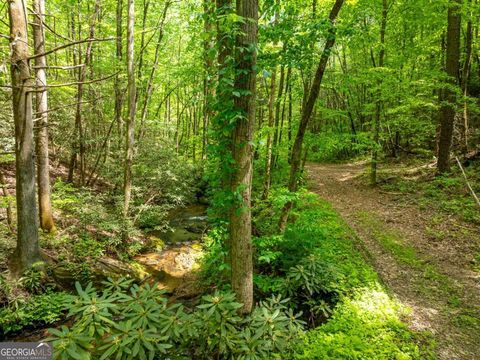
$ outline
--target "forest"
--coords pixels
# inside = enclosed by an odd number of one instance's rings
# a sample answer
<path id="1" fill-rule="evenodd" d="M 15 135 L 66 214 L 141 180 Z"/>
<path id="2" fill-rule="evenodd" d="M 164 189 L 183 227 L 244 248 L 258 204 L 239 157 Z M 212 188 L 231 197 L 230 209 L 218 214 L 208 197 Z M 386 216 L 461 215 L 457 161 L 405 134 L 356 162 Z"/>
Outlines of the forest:
<path id="1" fill-rule="evenodd" d="M 479 360 L 480 354 L 480 4 L 478 0 L 4 0 L 0 2 L 0 142 L 0 359 L 286 359 Z M 21 357 L 18 345 L 32 343 L 42 357 Z"/>

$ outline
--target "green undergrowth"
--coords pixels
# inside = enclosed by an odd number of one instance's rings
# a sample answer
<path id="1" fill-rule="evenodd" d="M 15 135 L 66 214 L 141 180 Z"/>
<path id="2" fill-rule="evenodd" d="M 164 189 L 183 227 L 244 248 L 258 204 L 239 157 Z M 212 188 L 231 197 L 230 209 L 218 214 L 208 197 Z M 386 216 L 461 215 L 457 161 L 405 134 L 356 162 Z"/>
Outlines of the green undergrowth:
<path id="1" fill-rule="evenodd" d="M 365 261 L 362 255 L 354 245 L 351 231 L 329 204 L 311 195 L 307 195 L 306 200 L 301 202 L 296 222 L 291 225 L 285 234 L 286 241 L 298 244 L 311 242 L 311 252 L 316 255 L 321 262 L 329 264 L 337 269 L 341 279 L 338 283 L 341 289 L 339 298 L 331 315 L 324 324 L 308 332 L 306 339 L 294 356 L 299 359 L 414 359 L 433 358 L 431 351 L 431 340 L 423 341 L 424 336 L 410 331 L 400 318 L 409 311 L 397 301 L 389 296 L 379 283 L 378 275 Z"/>
<path id="2" fill-rule="evenodd" d="M 259 235 L 254 238 L 254 282 L 256 299 L 263 299 L 278 294 L 288 300 L 287 306 L 297 312 L 301 312 L 308 330 L 295 347 L 295 351 L 281 358 L 288 359 L 434 359 L 432 351 L 433 341 L 428 334 L 411 332 L 401 320 L 408 310 L 390 296 L 380 284 L 378 276 L 372 267 L 368 265 L 354 243 L 354 234 L 327 202 L 308 192 L 302 192 L 293 199 L 298 203 L 291 216 L 291 222 L 282 236 L 275 233 L 275 224 L 284 202 L 292 198 L 284 189 L 272 189 L 271 201 L 257 202 L 254 211 L 254 227 Z M 212 232 L 207 240 L 208 247 L 203 266 L 204 278 L 215 279 L 224 278 L 228 282 L 228 266 L 222 262 L 226 253 L 222 252 L 221 241 L 225 235 L 223 231 L 217 229 Z M 216 281 L 215 286 L 223 286 Z"/>
<path id="3" fill-rule="evenodd" d="M 126 360 L 143 359 L 228 359 L 251 360 L 276 359 L 283 353 L 290 352 L 290 347 L 302 332 L 301 323 L 293 312 L 285 307 L 285 301 L 273 297 L 258 304 L 249 316 L 239 316 L 237 310 L 242 306 L 235 301 L 235 295 L 227 292 L 217 292 L 202 297 L 201 303 L 193 308 L 186 309 L 181 303 L 172 304 L 155 283 L 152 287 L 148 284 L 138 285 L 129 280 L 124 279 L 114 280 L 110 279 L 104 286 L 103 290 L 97 290 L 90 284 L 84 288 L 77 282 L 77 295 L 71 297 L 71 301 L 67 303 L 68 315 L 74 323 L 71 327 L 63 326 L 59 329 L 50 329 L 51 336 L 48 340 L 53 341 L 54 359 L 121 359 Z"/>
<path id="4" fill-rule="evenodd" d="M 297 351 L 294 358 L 307 360 L 320 359 L 405 359 L 434 359 L 432 341 L 429 335 L 414 333 L 407 328 L 400 318 L 406 311 L 398 302 L 390 297 L 381 286 L 357 289 L 351 296 L 345 297 L 337 307 L 330 320 L 323 325 L 308 332 L 303 344 Z"/>
<path id="5" fill-rule="evenodd" d="M 120 201 L 113 193 L 100 194 L 88 189 L 75 187 L 71 184 L 58 179 L 53 185 L 52 198 L 52 207 L 61 213 L 57 221 L 62 230 L 57 234 L 43 236 L 41 243 L 42 248 L 53 250 L 61 259 L 75 262 L 80 261 L 93 260 L 108 254 L 114 254 L 124 258 L 135 254 L 140 250 L 141 242 L 124 242 L 121 235 L 127 232 L 132 239 L 139 235 L 139 231 L 123 219 Z"/>
<path id="6" fill-rule="evenodd" d="M 480 212 L 476 203 L 466 184 L 466 181 L 456 163 L 452 165 L 451 173 L 440 176 L 435 176 L 435 169 L 429 168 L 421 168 L 413 174 L 402 176 L 396 176 L 387 180 L 382 186 L 385 190 L 409 194 L 422 209 L 437 209 L 448 215 L 455 215 L 465 221 L 480 225 Z M 480 192 L 480 164 L 477 162 L 473 162 L 465 168 L 466 175 L 472 187 L 477 194 Z M 380 177 L 389 176 L 390 170 L 384 170 Z"/>
<path id="7" fill-rule="evenodd" d="M 50 275 L 50 269 L 46 267 L 44 263 L 38 262 L 33 265 L 31 269 L 27 270 L 18 278 L 11 277 L 8 272 L 0 273 L 0 339 L 3 337 L 13 337 L 17 334 L 23 331 L 34 330 L 56 322 L 57 321 L 63 319 L 66 308 L 65 303 L 68 297 L 67 293 L 63 292 L 55 283 Z"/>
<path id="8" fill-rule="evenodd" d="M 48 293 L 32 295 L 17 298 L 7 305 L 0 308 L 0 338 L 26 330 L 38 328 L 52 324 L 64 318 L 64 314 L 66 310 L 65 300 L 68 294 L 61 292 L 48 292 Z"/>
<path id="9" fill-rule="evenodd" d="M 317 134 L 312 134 L 306 138 L 306 142 L 309 150 L 308 153 L 308 158 L 310 161 L 321 162 L 338 162 L 351 160 L 366 155 L 374 144 L 368 133 L 360 132 L 355 135 L 348 133 L 327 131 Z"/>

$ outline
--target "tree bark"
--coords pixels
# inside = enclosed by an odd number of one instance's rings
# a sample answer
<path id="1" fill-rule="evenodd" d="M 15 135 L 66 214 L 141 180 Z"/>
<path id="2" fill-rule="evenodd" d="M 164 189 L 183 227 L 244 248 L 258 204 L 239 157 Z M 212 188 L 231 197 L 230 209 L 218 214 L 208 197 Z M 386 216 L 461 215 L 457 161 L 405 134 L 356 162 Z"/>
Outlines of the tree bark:
<path id="1" fill-rule="evenodd" d="M 123 0 L 117 0 L 116 9 L 116 62 L 117 71 L 119 71 L 122 66 L 123 53 L 122 38 L 122 34 L 123 4 Z M 123 93 L 122 93 L 120 76 L 118 73 L 115 77 L 115 85 L 114 83 L 115 91 L 115 117 L 117 125 L 117 130 L 120 141 L 121 145 L 121 140 L 123 136 L 123 127 L 124 127 L 122 115 L 123 101 Z"/>
<path id="2" fill-rule="evenodd" d="M 469 149 L 469 111 L 467 98 L 468 94 L 468 84 L 470 76 L 472 56 L 473 33 L 472 14 L 470 10 L 472 4 L 472 0 L 468 0 L 469 12 L 469 19 L 468 19 L 465 37 L 465 58 L 462 71 L 461 86 L 462 92 L 464 96 L 463 123 L 461 127 L 462 131 L 461 142 L 460 147 L 462 154 L 467 154 Z"/>
<path id="3" fill-rule="evenodd" d="M 40 226 L 44 231 L 49 233 L 54 231 L 55 227 L 51 208 L 50 189 L 49 162 L 48 118 L 48 106 L 46 68 L 46 56 L 35 57 L 36 88 L 36 114 L 37 122 L 36 145 L 37 170 L 38 197 L 40 221 Z M 45 4 L 44 0 L 33 0 L 33 10 L 35 23 L 33 23 L 34 51 L 35 55 L 45 53 L 44 23 L 45 9 Z"/>
<path id="4" fill-rule="evenodd" d="M 291 192 L 296 192 L 298 185 L 298 177 L 301 164 L 301 159 L 303 142 L 306 130 L 312 114 L 314 106 L 318 97 L 323 77 L 331 52 L 336 40 L 335 22 L 339 12 L 345 0 L 336 0 L 329 15 L 330 27 L 323 52 L 317 68 L 315 76 L 309 92 L 308 97 L 302 109 L 302 115 L 291 154 L 290 163 L 290 171 L 288 187 Z M 279 228 L 280 232 L 284 231 L 288 220 L 288 216 L 290 211 L 293 206 L 293 202 L 288 201 L 282 210 L 279 222 Z"/>
<path id="5" fill-rule="evenodd" d="M 371 185 L 377 185 L 377 172 L 378 156 L 378 152 L 380 145 L 380 125 L 381 121 L 382 101 L 381 99 L 382 95 L 381 89 L 379 89 L 376 95 L 375 110 L 374 133 L 374 147 L 372 151 L 371 168 L 370 177 L 370 181 Z M 378 66 L 381 68 L 384 66 L 385 52 L 385 37 L 387 21 L 388 11 L 388 5 L 387 0 L 382 0 L 382 13 L 380 33 L 380 46 Z M 381 80 L 380 83 L 381 86 Z"/>
<path id="6" fill-rule="evenodd" d="M 139 141 L 144 137 L 145 133 L 145 126 L 146 118 L 148 110 L 148 105 L 153 92 L 154 78 L 158 67 L 160 55 L 160 48 L 164 34 L 164 25 L 168 9 L 171 3 L 167 0 L 165 3 L 159 28 L 159 34 L 157 42 L 155 49 L 154 62 L 149 76 L 142 107 L 140 127 L 140 132 L 138 137 Z"/>
<path id="7" fill-rule="evenodd" d="M 447 44 L 446 57 L 446 70 L 449 86 L 442 90 L 442 101 L 440 111 L 440 131 L 438 145 L 437 173 L 441 174 L 450 171 L 450 154 L 452 142 L 455 114 L 456 92 L 450 87 L 458 85 L 458 80 L 460 65 L 460 57 L 461 9 L 462 0 L 452 0 L 449 7 L 448 12 Z"/>
<path id="8" fill-rule="evenodd" d="M 132 179 L 132 166 L 133 162 L 134 140 L 135 112 L 136 114 L 136 90 L 134 64 L 134 23 L 135 19 L 134 0 L 128 0 L 127 21 L 127 65 L 128 87 L 128 116 L 126 133 L 125 156 L 124 181 L 124 217 L 127 218 L 128 216 L 131 197 Z"/>
<path id="9" fill-rule="evenodd" d="M 222 144 L 218 148 L 219 153 L 217 155 L 219 159 L 225 160 L 232 154 L 231 143 L 231 138 L 228 132 L 223 131 L 228 125 L 230 115 L 233 105 L 233 86 L 230 85 L 234 79 L 230 71 L 231 67 L 229 63 L 231 59 L 234 45 L 230 31 L 224 23 L 226 17 L 233 13 L 233 7 L 232 0 L 216 0 L 217 26 L 217 48 L 218 46 L 217 59 L 218 68 L 217 71 L 217 77 L 216 100 L 215 105 L 217 113 L 212 119 L 211 123 L 218 137 L 218 144 Z M 219 168 L 220 184 L 221 190 L 227 192 L 230 190 L 230 165 L 229 161 L 220 161 L 221 170 Z M 230 250 L 229 239 L 226 244 L 227 254 L 230 254 Z M 228 258 L 226 262 L 230 263 Z"/>
<path id="10" fill-rule="evenodd" d="M 268 114 L 268 118 L 267 149 L 265 166 L 265 170 L 264 185 L 262 199 L 268 199 L 269 193 L 271 182 L 272 159 L 273 147 L 273 137 L 272 135 L 274 123 L 274 110 L 276 91 L 276 68 L 274 68 L 271 77 L 271 81 L 269 93 Z"/>
<path id="11" fill-rule="evenodd" d="M 75 118 L 75 130 L 74 143 L 72 147 L 72 152 L 70 162 L 68 180 L 73 183 L 76 160 L 77 162 L 77 155 L 79 159 L 80 181 L 79 182 L 82 187 L 85 183 L 86 167 L 85 160 L 85 129 L 83 119 L 83 110 L 82 101 L 84 90 L 84 85 L 87 74 L 87 70 L 91 62 L 91 58 L 93 43 L 93 41 L 88 41 L 85 55 L 84 66 L 80 68 L 77 92 L 77 100 Z M 100 0 L 96 0 L 93 14 L 89 31 L 89 39 L 94 39 L 97 20 L 100 10 Z"/>
<path id="12" fill-rule="evenodd" d="M 9 195 L 7 189 L 6 185 L 6 180 L 2 172 L 0 170 L 0 187 L 2 190 L 2 195 L 5 197 L 6 201 L 6 214 L 7 226 L 10 232 L 10 233 L 14 234 L 13 219 L 12 209 L 11 202 L 8 198 Z"/>
<path id="13" fill-rule="evenodd" d="M 291 160 L 292 142 L 292 124 L 293 110 L 292 89 L 292 83 L 289 83 L 288 90 L 288 109 L 287 126 L 287 130 L 288 152 L 288 160 L 289 164 L 291 164 Z M 292 76 L 291 75 L 291 67 L 289 67 L 288 73 L 288 77 Z"/>
<path id="14" fill-rule="evenodd" d="M 33 84 L 28 63 L 29 53 L 26 11 L 23 0 L 12 0 L 8 2 L 9 8 L 11 59 L 11 73 L 13 108 L 15 127 L 16 182 L 17 226 L 17 246 L 10 265 L 13 273 L 19 275 L 34 263 L 40 260 L 40 253 L 38 233 L 38 216 L 36 200 L 34 146 L 32 107 L 32 95 Z"/>
<path id="15" fill-rule="evenodd" d="M 279 87 L 278 92 L 277 99 L 275 105 L 275 130 L 273 142 L 273 159 L 271 165 L 271 169 L 276 168 L 276 164 L 278 159 L 278 153 L 279 145 L 281 141 L 281 137 L 283 129 L 283 118 L 285 107 L 285 99 L 283 102 L 283 111 L 281 111 L 282 107 L 282 99 L 284 91 L 285 79 L 285 67 L 286 66 L 282 65 L 280 71 Z"/>
<path id="16" fill-rule="evenodd" d="M 204 31 L 206 38 L 203 43 L 204 70 L 203 87 L 203 117 L 202 140 L 202 160 L 205 160 L 207 155 L 208 131 L 208 127 L 212 114 L 212 102 L 214 94 L 214 85 L 213 81 L 214 73 L 213 71 L 214 67 L 214 60 L 213 51 L 214 47 L 212 41 L 213 36 L 212 33 L 214 27 L 213 18 L 215 7 L 215 0 L 203 0 L 204 12 Z"/>
<path id="17" fill-rule="evenodd" d="M 232 153 L 234 161 L 234 169 L 231 176 L 231 190 L 234 194 L 238 194 L 238 200 L 233 206 L 230 213 L 231 259 L 232 277 L 232 287 L 239 301 L 243 305 L 238 311 L 243 314 L 250 313 L 253 305 L 253 270 L 251 232 L 251 197 L 252 175 L 252 148 L 253 130 L 255 119 L 256 79 L 256 52 L 258 17 L 258 0 L 237 0 L 236 5 L 237 15 L 245 20 L 240 24 L 240 33 L 236 38 L 236 64 L 235 89 L 241 94 L 233 100 L 235 108 L 241 116 L 237 119 L 232 136 Z"/>

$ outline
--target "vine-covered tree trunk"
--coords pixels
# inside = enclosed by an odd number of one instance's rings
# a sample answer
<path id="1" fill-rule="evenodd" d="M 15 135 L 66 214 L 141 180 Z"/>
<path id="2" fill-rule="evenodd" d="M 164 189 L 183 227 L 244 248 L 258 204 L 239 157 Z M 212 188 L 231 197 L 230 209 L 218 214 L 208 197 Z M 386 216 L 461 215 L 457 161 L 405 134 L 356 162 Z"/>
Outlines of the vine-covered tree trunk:
<path id="1" fill-rule="evenodd" d="M 295 192 L 297 189 L 302 157 L 302 149 L 305 133 L 312 114 L 315 103 L 318 97 L 323 77 L 331 52 L 336 40 L 335 21 L 345 0 L 336 0 L 330 13 L 329 18 L 331 23 L 324 49 L 312 84 L 306 101 L 302 109 L 302 114 L 299 126 L 291 154 L 290 163 L 290 171 L 288 187 L 291 192 Z M 279 231 L 284 232 L 287 222 L 289 213 L 293 205 L 293 201 L 288 201 L 282 210 L 279 222 Z"/>
<path id="2" fill-rule="evenodd" d="M 251 311 L 253 304 L 253 274 L 251 232 L 251 207 L 252 165 L 253 160 L 252 143 L 255 118 L 256 80 L 256 54 L 258 11 L 258 0 L 237 0 L 236 5 L 237 15 L 243 19 L 236 40 L 236 64 L 235 89 L 240 95 L 235 98 L 234 107 L 241 115 L 236 121 L 232 136 L 232 153 L 234 161 L 234 169 L 231 176 L 231 190 L 234 194 L 238 194 L 237 199 L 230 213 L 231 261 L 232 275 L 232 287 L 239 302 L 243 304 L 239 312 L 245 314 Z"/>
<path id="3" fill-rule="evenodd" d="M 207 155 L 208 131 L 208 127 L 212 114 L 212 101 L 214 94 L 214 83 L 213 81 L 214 75 L 213 71 L 214 67 L 214 55 L 213 36 L 212 32 L 214 28 L 214 13 L 216 4 L 214 0 L 203 0 L 204 14 L 204 27 L 205 39 L 203 43 L 203 63 L 204 67 L 203 82 L 203 103 L 202 148 L 202 160 L 205 160 Z"/>
<path id="4" fill-rule="evenodd" d="M 449 78 L 448 80 L 449 86 L 442 90 L 440 114 L 440 131 L 438 145 L 438 154 L 437 169 L 438 173 L 444 173 L 450 170 L 450 154 L 452 142 L 454 124 L 456 109 L 455 111 L 456 95 L 453 88 L 458 82 L 460 58 L 461 13 L 460 15 L 462 0 L 451 0 L 448 12 L 447 44 L 446 55 L 446 72 Z"/>
<path id="5" fill-rule="evenodd" d="M 47 232 L 51 232 L 55 230 L 54 222 L 51 207 L 50 193 L 49 160 L 48 120 L 48 100 L 47 95 L 46 60 L 46 56 L 36 56 L 35 61 L 36 85 L 37 86 L 36 99 L 36 116 L 37 120 L 36 125 L 37 129 L 36 140 L 37 174 L 39 211 L 41 228 Z M 34 0 L 33 5 L 33 10 L 35 22 L 33 24 L 34 50 L 35 56 L 45 52 L 45 45 L 44 28 L 43 24 L 45 15 L 45 4 L 44 0 Z"/>
<path id="6" fill-rule="evenodd" d="M 32 97 L 33 83 L 30 72 L 29 63 L 29 51 L 27 29 L 27 16 L 23 0 L 12 0 L 8 2 L 9 8 L 11 59 L 11 75 L 13 108 L 15 128 L 16 181 L 17 227 L 17 246 L 11 262 L 11 268 L 14 274 L 20 274 L 34 263 L 40 260 L 40 253 L 38 233 L 38 215 L 36 201 L 35 176 L 34 143 L 32 109 Z"/>
<path id="7" fill-rule="evenodd" d="M 218 66 L 217 71 L 217 84 L 215 98 L 216 98 L 215 105 L 216 114 L 211 120 L 211 128 L 215 131 L 218 153 L 215 155 L 220 159 L 218 172 L 221 192 L 225 194 L 229 192 L 231 187 L 231 182 L 230 171 L 232 159 L 232 140 L 229 132 L 224 131 L 230 120 L 233 104 L 233 86 L 231 85 L 233 80 L 231 61 L 233 50 L 234 42 L 232 34 L 225 21 L 233 12 L 233 4 L 232 0 L 216 0 L 216 26 L 217 62 Z M 230 256 L 231 254 L 231 237 L 228 237 L 223 245 L 226 251 L 225 262 L 231 264 Z M 229 212 L 225 207 L 225 213 Z"/>
<path id="8" fill-rule="evenodd" d="M 125 154 L 124 177 L 124 216 L 128 217 L 130 202 L 131 198 L 132 178 L 133 150 L 134 152 L 134 131 L 136 107 L 136 90 L 134 64 L 134 23 L 135 19 L 134 0 L 128 0 L 127 19 L 127 66 L 128 88 L 128 116 L 126 134 Z"/>

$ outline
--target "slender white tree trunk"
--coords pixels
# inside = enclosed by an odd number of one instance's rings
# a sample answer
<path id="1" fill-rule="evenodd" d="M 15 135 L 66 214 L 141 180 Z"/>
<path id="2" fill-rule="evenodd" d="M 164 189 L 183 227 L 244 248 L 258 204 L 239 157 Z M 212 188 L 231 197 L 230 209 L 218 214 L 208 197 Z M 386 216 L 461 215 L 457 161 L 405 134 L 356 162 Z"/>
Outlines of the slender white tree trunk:
<path id="1" fill-rule="evenodd" d="M 136 107 L 136 91 L 134 65 L 134 21 L 135 17 L 134 8 L 134 0 L 128 0 L 127 41 L 127 64 L 128 86 L 128 115 L 126 135 L 125 167 L 124 172 L 124 216 L 128 217 L 129 208 L 131 199 L 132 177 L 133 152 L 134 150 L 134 131 Z"/>
<path id="2" fill-rule="evenodd" d="M 50 191 L 49 162 L 48 116 L 48 108 L 46 67 L 47 65 L 45 56 L 39 56 L 35 58 L 35 68 L 37 92 L 36 93 L 36 115 L 37 121 L 36 146 L 37 168 L 38 198 L 39 205 L 40 223 L 41 228 L 47 232 L 51 232 L 55 230 L 54 222 L 51 208 Z M 34 21 L 33 26 L 34 50 L 35 56 L 45 52 L 44 22 L 45 6 L 45 0 L 33 0 Z"/>

